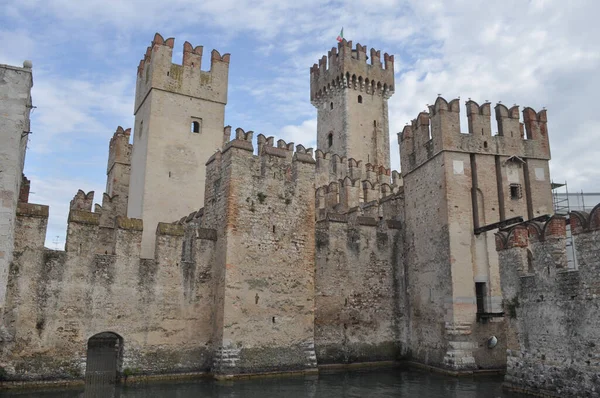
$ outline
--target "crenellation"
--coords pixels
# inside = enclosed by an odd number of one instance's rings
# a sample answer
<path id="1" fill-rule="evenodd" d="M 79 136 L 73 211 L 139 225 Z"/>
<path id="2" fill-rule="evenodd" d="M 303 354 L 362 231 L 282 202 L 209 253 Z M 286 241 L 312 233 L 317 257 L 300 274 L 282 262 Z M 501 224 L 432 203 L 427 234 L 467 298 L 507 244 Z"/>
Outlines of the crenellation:
<path id="1" fill-rule="evenodd" d="M 597 254 L 599 247 L 598 230 L 589 230 L 584 227 L 590 221 L 588 213 L 570 212 L 568 217 L 575 239 L 574 245 L 579 265 L 577 270 L 569 269 L 566 254 L 566 217 L 554 216 L 544 223 L 530 222 L 500 232 L 496 235 L 506 312 L 510 315 L 508 331 L 513 335 L 509 347 L 505 383 L 506 387 L 530 393 L 542 392 L 547 395 L 569 397 L 593 395 L 600 385 L 596 378 L 600 363 L 589 360 L 600 356 L 596 344 L 589 344 L 600 337 L 596 324 L 600 281 L 598 272 L 600 265 Z M 568 373 L 570 377 L 563 377 Z"/>
<path id="2" fill-rule="evenodd" d="M 496 117 L 498 124 L 498 135 L 491 135 L 490 102 L 481 105 L 470 99 L 465 103 L 468 120 L 468 134 L 461 133 L 460 128 L 458 98 L 448 102 L 439 95 L 434 105 L 429 105 L 429 112 L 422 112 L 406 126 L 398 136 L 400 148 L 402 166 L 405 173 L 409 173 L 442 151 L 496 155 L 504 157 L 516 156 L 538 160 L 550 160 L 549 142 L 547 135 L 547 118 L 545 110 L 539 113 L 530 108 L 524 110 L 524 119 L 527 118 L 526 126 L 519 120 L 519 106 L 508 108 L 499 102 L 495 108 Z M 527 139 L 522 134 L 523 128 L 530 128 Z"/>
<path id="3" fill-rule="evenodd" d="M 15 228 L 16 236 L 14 248 L 16 254 L 28 249 L 40 249 L 44 247 L 49 214 L 49 206 L 20 202 L 16 211 L 16 224 Z"/>
<path id="4" fill-rule="evenodd" d="M 440 95 L 398 134 L 402 172 L 390 168 L 388 99 L 394 92 L 394 56 L 344 39 L 310 68 L 310 100 L 317 108 L 317 149 L 257 133 L 255 147 L 254 132 L 224 125 L 230 56 L 212 49 L 210 71 L 201 70 L 203 47 L 184 42 L 182 64 L 172 63 L 174 41 L 156 34 L 138 68 L 133 129 L 118 126 L 109 143 L 106 191 L 92 213 L 93 193 L 78 192 L 70 204 L 65 251 L 44 249 L 49 208 L 27 203 L 25 192 L 16 210 L 15 253 L 8 282 L 3 322 L 7 335 L 0 359 L 9 380 L 78 379 L 85 377 L 88 339 L 102 332 L 114 333 L 124 348 L 115 373 L 120 376 L 126 368 L 140 374 L 210 373 L 219 378 L 274 372 L 317 372 L 317 365 L 386 361 L 405 359 L 454 372 L 508 369 L 506 381 L 522 387 L 536 385 L 565 397 L 576 388 L 559 375 L 567 371 L 588 382 L 598 369 L 583 360 L 588 341 L 597 341 L 595 301 L 599 296 L 600 205 L 590 212 L 573 212 L 568 216 L 578 269 L 568 269 L 565 246 L 566 218 L 554 216 L 548 162 L 550 158 L 546 112 L 524 107 L 522 124 L 518 106 L 495 105 L 498 135 L 492 135 L 490 102 L 465 101 L 469 133 L 461 132 L 459 98 L 448 101 Z M 526 221 L 495 233 L 489 227 L 518 216 Z M 26 190 L 26 177 L 15 174 Z M 0 261 L 7 254 L 1 246 Z"/>
<path id="5" fill-rule="evenodd" d="M 138 77 L 135 109 L 137 110 L 145 98 L 150 89 L 154 87 L 160 89 L 179 92 L 183 94 L 219 102 L 226 103 L 227 91 L 227 78 L 230 59 L 230 54 L 221 55 L 217 50 L 213 49 L 211 53 L 211 62 L 209 71 L 200 70 L 203 52 L 203 46 L 193 47 L 187 40 L 183 46 L 183 58 L 181 64 L 172 63 L 172 56 L 175 38 L 164 39 L 160 34 L 156 33 L 154 39 L 148 48 L 138 67 Z"/>
<path id="6" fill-rule="evenodd" d="M 472 135 L 480 135 L 484 137 L 492 137 L 491 124 L 491 105 L 488 101 L 481 105 L 476 102 L 469 99 L 466 104 L 468 123 L 468 132 Z"/>
<path id="7" fill-rule="evenodd" d="M 384 53 L 384 66 L 386 70 L 394 70 L 394 55 L 391 55 L 387 53 Z"/>
<path id="8" fill-rule="evenodd" d="M 183 46 L 183 61 L 182 65 L 185 67 L 200 67 L 202 62 L 203 46 L 199 46 L 193 47 L 190 42 L 186 41 Z"/>
<path id="9" fill-rule="evenodd" d="M 506 137 L 517 138 L 519 137 L 524 138 L 521 134 L 521 125 L 519 117 L 519 107 L 515 105 L 508 109 L 504 104 L 498 103 L 495 108 L 496 119 L 498 124 L 498 135 Z"/>
<path id="10" fill-rule="evenodd" d="M 370 57 L 371 61 L 367 64 L 366 47 L 359 44 L 353 50 L 351 41 L 342 40 L 337 49 L 334 48 L 321 58 L 311 69 L 311 102 L 317 106 L 339 87 L 349 88 L 374 95 L 378 95 L 388 98 L 393 94 L 394 88 L 393 55 L 384 54 L 385 65 L 381 64 L 381 51 L 370 49 Z M 367 84 L 371 89 L 366 89 Z"/>
<path id="11" fill-rule="evenodd" d="M 371 65 L 373 66 L 380 67 L 382 66 L 381 61 L 381 51 L 373 48 L 371 48 L 370 51 L 370 57 Z"/>
<path id="12" fill-rule="evenodd" d="M 91 212 L 94 196 L 94 191 L 91 191 L 86 194 L 83 190 L 80 189 L 73 198 L 70 203 L 70 210 L 81 210 Z"/>
<path id="13" fill-rule="evenodd" d="M 19 190 L 19 195 L 18 202 L 23 203 L 28 203 L 29 201 L 30 187 L 31 181 L 23 174 L 22 173 L 20 192 Z"/>
<path id="14" fill-rule="evenodd" d="M 223 139 L 222 146 L 224 147 L 231 139 L 231 126 L 227 125 L 229 126 L 225 126 L 223 130 Z"/>

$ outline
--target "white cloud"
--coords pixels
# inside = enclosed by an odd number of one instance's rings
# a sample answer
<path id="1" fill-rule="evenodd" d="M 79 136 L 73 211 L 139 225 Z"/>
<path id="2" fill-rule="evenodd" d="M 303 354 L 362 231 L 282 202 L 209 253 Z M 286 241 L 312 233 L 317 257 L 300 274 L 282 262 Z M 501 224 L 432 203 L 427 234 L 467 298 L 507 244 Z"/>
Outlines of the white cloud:
<path id="1" fill-rule="evenodd" d="M 116 119 L 126 126 L 132 122 L 133 82 L 128 74 L 122 74 L 121 78 L 113 80 L 100 79 L 89 75 L 87 80 L 47 74 L 34 75 L 34 86 L 32 90 L 33 105 L 36 106 L 32 114 L 32 130 L 36 136 L 31 139 L 30 150 L 34 152 L 50 153 L 62 150 L 74 140 L 95 139 L 108 136 L 117 126 L 107 125 L 107 121 Z"/>
<path id="2" fill-rule="evenodd" d="M 301 144 L 307 148 L 311 147 L 316 150 L 316 141 L 317 121 L 316 118 L 303 121 L 300 125 L 290 125 L 284 126 L 281 130 L 281 139 L 283 139 L 287 142 L 294 142 L 296 145 Z"/>
<path id="3" fill-rule="evenodd" d="M 129 1 L 9 0 L 4 18 L 15 25 L 3 24 L 0 61 L 20 65 L 25 58 L 34 58 L 34 110 L 30 151 L 40 157 L 45 150 L 67 156 L 64 161 L 78 164 L 91 155 L 79 153 L 82 141 L 97 148 L 98 164 L 81 167 L 101 169 L 92 178 L 82 174 L 75 182 L 65 181 L 62 175 L 46 173 L 33 181 L 32 190 L 54 192 L 49 196 L 33 196 L 32 201 L 51 203 L 51 226 L 64 225 L 68 203 L 79 187 L 97 187 L 96 198 L 101 194 L 108 139 L 118 123 L 128 128 L 132 121 L 135 69 L 155 31 L 176 39 L 176 61 L 184 40 L 206 45 L 211 43 L 222 52 L 232 52 L 232 73 L 243 75 L 230 86 L 230 97 L 226 112 L 226 123 L 307 146 L 316 146 L 316 111 L 309 102 L 309 67 L 336 44 L 334 40 L 343 25 L 346 38 L 395 55 L 396 91 L 389 103 L 392 167 L 400 168 L 396 133 L 440 93 L 449 99 L 461 96 L 461 121 L 465 120 L 464 101 L 469 97 L 481 103 L 486 100 L 532 107 L 537 110 L 547 106 L 552 154 L 551 171 L 555 181 L 568 180 L 571 190 L 600 191 L 600 150 L 594 145 L 600 139 L 599 118 L 595 109 L 595 97 L 600 88 L 600 44 L 600 25 L 596 23 L 600 2 L 578 0 L 569 2 L 512 0 L 497 2 L 375 0 L 320 1 L 296 2 L 277 0 L 165 1 Z M 251 71 L 241 53 L 254 56 Z M 21 24 L 27 19 L 36 23 Z"/>

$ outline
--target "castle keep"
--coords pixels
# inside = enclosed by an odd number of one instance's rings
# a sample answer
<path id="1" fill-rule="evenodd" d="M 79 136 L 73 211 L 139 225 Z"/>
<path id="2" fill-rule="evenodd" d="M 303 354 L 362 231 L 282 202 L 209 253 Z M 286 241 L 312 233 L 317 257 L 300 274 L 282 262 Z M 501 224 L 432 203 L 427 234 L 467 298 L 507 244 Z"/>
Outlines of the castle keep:
<path id="1" fill-rule="evenodd" d="M 0 232 L 11 244 L 0 249 L 0 264 L 7 272 L 0 289 L 4 300 L 0 364 L 9 380 L 48 380 L 130 376 L 211 374 L 220 377 L 277 372 L 315 372 L 320 365 L 405 360 L 456 373 L 508 368 L 507 379 L 515 389 L 530 382 L 520 367 L 537 368 L 544 348 L 534 341 L 555 305 L 567 306 L 562 313 L 566 323 L 589 302 L 577 297 L 594 298 L 592 276 L 583 266 L 597 267 L 597 213 L 571 215 L 571 227 L 580 242 L 581 272 L 561 270 L 565 219 L 551 218 L 553 210 L 548 162 L 550 157 L 546 110 L 522 109 L 496 104 L 494 125 L 490 103 L 448 101 L 441 96 L 398 134 L 402 172 L 391 170 L 387 100 L 394 94 L 394 57 L 366 47 L 345 40 L 310 68 L 310 100 L 317 109 L 317 149 L 224 125 L 230 55 L 212 51 L 210 72 L 200 70 L 203 48 L 184 43 L 182 64 L 172 63 L 174 41 L 157 34 L 138 65 L 133 129 L 118 127 L 109 144 L 106 191 L 99 204 L 94 204 L 94 192 L 78 191 L 70 204 L 65 251 L 44 248 L 49 207 L 28 202 L 27 189 L 17 201 L 24 154 L 19 158 L 2 158 L 2 167 L 12 171 L 10 182 L 1 181 L 6 198 Z M 31 70 L 1 66 L 0 71 L 26 84 L 8 93 L 15 121 L 1 132 L 18 138 L 27 123 Z M 548 333 L 557 351 L 566 349 L 559 341 L 574 331 L 557 328 Z M 459 112 L 468 114 L 468 132 L 461 131 Z M 577 374 L 592 377 L 578 356 Z M 595 337 L 591 322 L 583 332 L 590 341 Z M 546 297 L 544 310 L 535 305 L 538 295 Z M 557 392 L 556 385 L 538 387 Z M 555 376 L 559 366 L 547 371 Z"/>

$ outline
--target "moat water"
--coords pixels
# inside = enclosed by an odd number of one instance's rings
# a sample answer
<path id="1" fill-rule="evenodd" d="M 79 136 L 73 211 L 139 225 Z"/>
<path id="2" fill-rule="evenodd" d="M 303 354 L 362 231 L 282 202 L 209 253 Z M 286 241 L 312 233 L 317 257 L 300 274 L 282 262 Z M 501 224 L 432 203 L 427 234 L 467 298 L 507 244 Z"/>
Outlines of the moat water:
<path id="1" fill-rule="evenodd" d="M 85 398 L 90 397 L 117 398 L 170 398 L 195 398 L 199 397 L 232 398 L 258 398 L 273 397 L 294 398 L 307 397 L 311 398 L 364 397 L 382 398 L 393 397 L 420 397 L 493 398 L 524 397 L 523 395 L 505 392 L 501 388 L 502 376 L 479 376 L 470 378 L 455 378 L 418 371 L 398 369 L 374 369 L 320 374 L 316 376 L 305 377 L 265 378 L 238 380 L 231 382 L 219 382 L 211 380 L 202 380 L 191 382 L 169 383 L 153 383 L 141 385 L 120 385 L 114 394 L 92 394 L 81 389 L 73 389 L 44 391 L 0 391 L 0 397 L 38 398 Z"/>

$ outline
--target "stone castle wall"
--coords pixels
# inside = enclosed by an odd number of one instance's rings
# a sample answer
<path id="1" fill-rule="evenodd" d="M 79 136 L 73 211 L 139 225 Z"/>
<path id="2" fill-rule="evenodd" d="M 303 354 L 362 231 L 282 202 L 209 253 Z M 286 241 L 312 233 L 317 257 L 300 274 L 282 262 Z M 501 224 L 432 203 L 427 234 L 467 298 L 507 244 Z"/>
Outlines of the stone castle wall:
<path id="1" fill-rule="evenodd" d="M 379 220 L 373 217 L 357 216 L 356 211 L 350 214 L 340 214 L 330 213 L 316 225 L 316 287 L 315 342 L 317 358 L 320 364 L 332 364 L 394 360 L 401 358 L 405 348 L 403 344 L 407 341 L 406 330 L 406 313 L 408 304 L 405 297 L 405 273 L 402 260 L 403 252 L 402 220 Z"/>
<path id="2" fill-rule="evenodd" d="M 13 244 L 15 237 L 16 210 L 19 199 L 25 159 L 26 147 L 29 137 L 30 128 L 31 90 L 33 83 L 31 64 L 26 61 L 23 68 L 6 65 L 0 65 L 0 184 L 0 309 L 4 306 L 9 268 L 13 258 Z"/>
<path id="3" fill-rule="evenodd" d="M 209 229 L 193 235 L 194 256 L 182 259 L 182 246 L 186 237 L 182 225 L 158 224 L 155 259 L 140 259 L 142 221 L 118 216 L 112 227 L 102 226 L 102 214 L 81 210 L 71 210 L 68 223 L 66 251 L 45 250 L 44 243 L 49 207 L 32 204 L 20 204 L 19 208 L 14 262 L 10 274 L 5 322 L 8 334 L 3 347 L 3 366 L 12 379 L 26 379 L 81 378 L 84 373 L 88 338 L 102 332 L 114 332 L 122 338 L 124 348 L 120 371 L 130 368 L 130 373 L 158 374 L 208 370 L 213 362 L 211 350 L 214 294 L 212 287 L 216 234 Z M 113 238 L 112 250 L 107 248 L 106 235 Z"/>
<path id="4" fill-rule="evenodd" d="M 497 247 L 500 259 L 502 285 L 509 328 L 508 355 L 505 382 L 511 389 L 545 394 L 558 397 L 594 396 L 600 388 L 600 350 L 597 345 L 600 334 L 598 320 L 600 312 L 600 204 L 589 213 L 571 212 L 569 218 L 579 265 L 577 270 L 567 268 L 565 218 L 555 216 L 545 223 L 530 223 L 518 226 L 497 234 Z"/>

